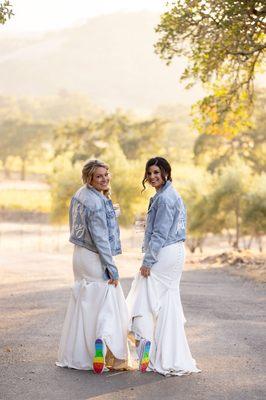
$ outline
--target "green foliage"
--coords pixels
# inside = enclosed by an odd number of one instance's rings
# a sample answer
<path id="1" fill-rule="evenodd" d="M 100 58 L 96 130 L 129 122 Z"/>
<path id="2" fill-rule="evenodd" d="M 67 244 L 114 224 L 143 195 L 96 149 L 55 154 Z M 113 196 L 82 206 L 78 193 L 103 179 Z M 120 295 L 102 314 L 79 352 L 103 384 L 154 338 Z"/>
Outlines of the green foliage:
<path id="1" fill-rule="evenodd" d="M 9 96 L 0 96 L 0 140 L 2 144 L 0 151 L 0 156 L 7 176 L 9 173 L 9 163 L 8 158 L 20 156 L 22 165 L 21 176 L 25 176 L 26 161 L 35 156 L 39 159 L 44 159 L 54 146 L 54 125 L 67 118 L 74 118 L 80 117 L 80 126 L 76 128 L 75 133 L 77 137 L 85 124 L 82 121 L 81 116 L 95 118 L 102 115 L 102 111 L 97 107 L 92 104 L 86 96 L 65 91 L 60 91 L 57 96 L 35 99 L 28 97 L 20 97 L 16 98 Z M 69 122 L 57 129 L 56 145 L 59 150 L 61 145 L 61 152 L 73 150 L 75 142 L 71 136 L 72 128 L 72 122 Z M 78 160 L 78 150 L 76 155 Z M 85 128 L 87 130 L 87 122 Z"/>
<path id="2" fill-rule="evenodd" d="M 259 178 L 255 179 L 255 184 L 252 185 L 252 191 L 248 194 L 246 198 L 246 202 L 243 214 L 243 224 L 245 233 L 250 234 L 256 237 L 265 234 L 266 230 L 266 175 L 262 174 Z"/>
<path id="3" fill-rule="evenodd" d="M 124 129 L 120 129 L 117 133 L 117 138 L 122 149 L 128 159 L 132 160 L 143 157 L 148 153 L 152 154 L 156 154 L 159 152 L 164 153 L 164 148 L 162 146 L 165 136 L 165 132 L 164 128 L 165 122 L 157 118 L 148 119 L 144 120 L 136 120 L 123 117 L 127 119 L 127 124 L 124 125 Z M 112 116 L 115 118 L 117 116 Z M 108 126 L 108 121 L 106 121 Z"/>
<path id="4" fill-rule="evenodd" d="M 147 158 L 156 155 L 165 156 L 171 163 L 173 168 L 174 184 L 184 198 L 188 209 L 188 243 L 192 251 L 201 246 L 204 239 L 209 233 L 218 234 L 225 232 L 236 233 L 236 247 L 242 235 L 260 237 L 265 230 L 265 194 L 261 188 L 266 186 L 263 173 L 264 164 L 265 117 L 262 111 L 266 101 L 263 96 L 259 96 L 256 105 L 254 128 L 248 130 L 230 140 L 222 136 L 200 135 L 194 146 L 197 163 L 207 166 L 212 175 L 205 171 L 201 167 L 191 165 L 191 151 L 194 141 L 194 134 L 189 127 L 190 119 L 187 110 L 180 107 L 161 106 L 151 117 L 140 119 L 129 113 L 118 111 L 109 115 L 89 107 L 89 101 L 83 111 L 79 106 L 79 96 L 71 96 L 64 101 L 57 96 L 52 103 L 56 108 L 54 115 L 49 110 L 49 100 L 23 98 L 17 99 L 0 95 L 0 156 L 2 163 L 8 166 L 10 155 L 28 160 L 35 156 L 43 173 L 42 160 L 50 160 L 51 201 L 42 194 L 38 200 L 36 195 L 32 195 L 33 203 L 26 195 L 21 202 L 21 208 L 15 194 L 12 203 L 10 196 L 7 202 L 15 208 L 23 209 L 29 204 L 29 211 L 36 203 L 36 209 L 52 211 L 52 221 L 59 223 L 67 223 L 69 202 L 75 191 L 82 185 L 81 172 L 83 161 L 89 158 L 99 158 L 109 163 L 111 173 L 112 201 L 119 204 L 121 209 L 120 224 L 127 225 L 134 223 L 136 216 L 145 213 L 150 190 L 141 193 L 142 188 L 141 183 Z M 77 106 L 68 120 L 64 119 L 64 105 L 69 112 L 73 104 Z M 260 173 L 260 178 L 253 172 Z M 45 199 L 45 207 L 41 201 Z"/>
<path id="5" fill-rule="evenodd" d="M 141 181 L 146 158 L 158 154 L 164 155 L 165 131 L 164 127 L 165 122 L 158 118 L 138 119 L 128 114 L 117 111 L 98 120 L 78 120 L 66 123 L 58 127 L 55 132 L 55 156 L 63 156 L 67 154 L 70 158 L 72 164 L 80 167 L 80 162 L 90 158 L 99 158 L 110 164 L 111 172 L 113 176 L 112 185 L 112 197 L 114 202 L 119 202 L 122 213 L 120 219 L 121 223 L 126 224 L 133 223 L 136 213 L 143 211 L 144 201 L 146 194 L 141 195 Z M 62 209 L 66 213 L 66 204 L 68 203 L 70 192 L 65 188 L 61 189 L 59 184 L 54 186 L 53 190 L 55 197 L 58 190 L 59 202 L 55 201 L 54 215 L 60 215 Z M 62 205 L 58 208 L 57 203 Z M 61 182 L 66 182 L 63 178 Z"/>
<path id="6" fill-rule="evenodd" d="M 189 107 L 185 106 L 181 104 L 175 105 L 162 105 L 155 110 L 154 116 L 161 119 L 165 122 L 164 147 L 166 150 L 167 157 L 174 160 L 178 160 L 179 163 L 187 163 L 191 162 L 192 153 L 193 147 L 196 137 L 196 135 L 192 128 L 192 121 L 190 113 Z"/>
<path id="7" fill-rule="evenodd" d="M 126 225 L 134 223 L 135 214 L 145 209 L 147 198 L 146 193 L 141 195 L 141 179 L 143 172 L 143 162 L 128 160 L 122 150 L 118 142 L 114 139 L 108 148 L 101 154 L 101 158 L 110 165 L 112 196 L 113 203 L 119 203 L 121 214 L 119 218 L 121 224 Z M 78 188 L 82 185 L 81 178 L 81 173 L 82 163 L 76 162 L 73 167 L 70 156 L 67 161 L 65 154 L 57 158 L 56 165 L 56 170 L 51 179 L 52 207 L 52 221 L 59 223 L 66 222 L 68 217 L 68 210 L 70 199 Z"/>
<path id="8" fill-rule="evenodd" d="M 6 164 L 8 156 L 19 156 L 22 161 L 21 179 L 25 180 L 25 163 L 28 158 L 30 152 L 35 149 L 39 156 L 42 149 L 41 145 L 50 127 L 48 124 L 33 121 L 22 118 L 12 118 L 8 119 L 5 119 L 0 122 L 0 139 L 2 144 L 0 148 L 0 158 L 7 170 Z"/>
<path id="9" fill-rule="evenodd" d="M 160 151 L 161 155 L 164 151 L 163 145 L 165 137 L 165 132 L 164 128 L 165 122 L 157 118 L 141 120 L 132 117 L 132 116 L 118 112 L 105 116 L 102 119 L 90 121 L 81 119 L 65 123 L 57 128 L 55 132 L 55 156 L 62 154 L 67 151 L 73 152 L 72 160 L 74 164 L 78 160 L 85 160 L 89 157 L 100 157 L 103 152 L 114 142 L 118 142 L 127 159 L 133 160 L 141 157 L 148 153 L 154 154 Z"/>
<path id="10" fill-rule="evenodd" d="M 239 161 L 233 165 L 223 170 L 222 175 L 217 177 L 217 184 L 211 195 L 211 201 L 216 211 L 216 213 L 222 215 L 224 228 L 229 229 L 235 229 L 235 236 L 234 247 L 239 249 L 239 241 L 241 234 L 241 229 L 243 212 L 245 205 L 246 197 L 248 193 L 252 177 L 249 168 Z"/>
<path id="11" fill-rule="evenodd" d="M 69 151 L 72 155 L 72 163 L 74 163 L 81 160 L 85 160 L 89 157 L 99 157 L 102 150 L 101 145 L 99 145 L 100 141 L 97 131 L 95 131 L 95 122 L 89 122 L 86 120 L 78 119 L 80 120 L 71 121 L 67 122 L 62 125 L 58 126 L 55 130 L 54 139 L 54 152 L 55 157 L 56 157 Z"/>
<path id="12" fill-rule="evenodd" d="M 257 237 L 265 234 L 266 228 L 265 224 L 266 216 L 266 205 L 265 201 L 266 197 L 265 186 L 266 188 L 265 174 L 258 176 L 253 174 L 249 167 L 240 160 L 235 160 L 234 164 L 222 169 L 219 174 L 210 175 L 198 169 L 183 184 L 183 189 L 182 194 L 185 200 L 188 211 L 188 244 L 192 251 L 202 243 L 207 234 L 221 234 L 226 231 L 231 234 L 234 232 L 235 236 L 233 244 L 238 249 L 240 245 L 240 238 L 244 235 L 249 235 L 252 237 Z"/>
<path id="13" fill-rule="evenodd" d="M 200 249 L 208 233 L 220 233 L 224 226 L 224 221 L 221 215 L 216 212 L 217 211 L 211 200 L 212 187 L 215 181 L 213 177 L 209 176 L 206 172 L 198 168 L 190 169 L 190 174 L 187 175 L 188 177 L 185 182 L 182 182 L 183 189 L 181 190 L 187 209 L 187 234 L 188 238 L 187 243 L 189 248 L 193 253 L 198 246 Z"/>
<path id="14" fill-rule="evenodd" d="M 119 203 L 121 211 L 121 214 L 118 221 L 124 225 L 132 225 L 137 214 L 143 212 L 146 208 L 147 204 L 147 192 L 141 193 L 142 188 L 141 183 L 144 167 L 144 161 L 132 160 L 127 159 L 118 142 L 117 141 L 112 143 L 110 147 L 105 152 L 103 155 L 103 159 L 109 163 L 112 176 L 112 180 L 111 184 L 112 188 L 112 199 L 114 203 Z"/>
<path id="15" fill-rule="evenodd" d="M 73 166 L 70 161 L 60 157 L 57 161 L 54 173 L 50 178 L 51 189 L 52 207 L 52 211 L 51 216 L 52 222 L 57 223 L 66 223 L 68 220 L 68 211 L 70 200 L 73 195 L 76 191 L 82 184 L 81 177 L 81 169 L 80 165 Z"/>
<path id="16" fill-rule="evenodd" d="M 254 116 L 254 122 L 253 127 L 237 135 L 232 139 L 224 138 L 226 137 L 220 135 L 214 136 L 203 134 L 198 137 L 194 145 L 194 154 L 196 163 L 206 165 L 208 171 L 212 173 L 218 171 L 225 166 L 229 165 L 234 158 L 238 157 L 242 159 L 252 168 L 254 172 L 261 174 L 265 170 L 266 162 L 266 132 L 265 128 L 266 124 L 266 116 L 265 111 L 266 97 L 260 95 L 257 100 Z"/>
<path id="17" fill-rule="evenodd" d="M 3 2 L 0 2 L 0 24 L 5 24 L 7 20 L 11 18 L 12 15 L 14 15 L 12 11 L 12 6 L 8 0 L 4 0 Z"/>
<path id="18" fill-rule="evenodd" d="M 177 56 L 187 56 L 188 64 L 182 75 L 181 80 L 188 80 L 188 87 L 200 80 L 210 94 L 197 104 L 196 110 L 201 112 L 201 117 L 195 120 L 196 125 L 200 132 L 223 135 L 229 137 L 233 137 L 249 125 L 249 117 L 251 112 L 254 93 L 253 82 L 256 73 L 262 65 L 266 48 L 265 37 L 265 19 L 266 13 L 265 2 L 260 0 L 243 1 L 219 0 L 176 0 L 168 4 L 169 10 L 162 15 L 160 23 L 157 28 L 160 37 L 155 47 L 160 56 L 169 63 Z"/>

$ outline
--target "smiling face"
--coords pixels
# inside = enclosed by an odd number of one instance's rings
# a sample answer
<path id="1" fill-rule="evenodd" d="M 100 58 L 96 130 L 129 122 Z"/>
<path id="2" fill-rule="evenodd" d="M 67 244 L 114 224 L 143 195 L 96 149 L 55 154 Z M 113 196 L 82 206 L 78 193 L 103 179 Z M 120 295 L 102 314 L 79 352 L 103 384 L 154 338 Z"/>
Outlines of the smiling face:
<path id="1" fill-rule="evenodd" d="M 149 167 L 147 173 L 147 180 L 149 184 L 157 190 L 158 190 L 162 187 L 165 182 L 165 181 L 162 176 L 160 168 L 156 165 L 153 165 Z"/>
<path id="2" fill-rule="evenodd" d="M 103 167 L 97 167 L 94 173 L 93 172 L 92 180 L 89 182 L 87 183 L 89 184 L 95 188 L 97 190 L 101 192 L 108 190 L 109 186 L 110 179 L 110 175 L 107 169 Z"/>

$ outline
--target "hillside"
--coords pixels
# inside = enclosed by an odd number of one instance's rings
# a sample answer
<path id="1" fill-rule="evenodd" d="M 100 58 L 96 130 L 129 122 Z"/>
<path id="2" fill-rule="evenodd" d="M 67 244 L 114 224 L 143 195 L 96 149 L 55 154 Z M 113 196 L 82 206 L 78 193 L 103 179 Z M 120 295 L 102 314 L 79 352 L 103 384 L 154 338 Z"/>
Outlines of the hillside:
<path id="1" fill-rule="evenodd" d="M 178 75 L 185 65 L 181 59 L 179 65 L 168 67 L 152 52 L 156 37 L 154 30 L 160 16 L 149 12 L 119 13 L 96 17 L 88 20 L 84 25 L 56 32 L 51 32 L 41 35 L 17 38 L 11 37 L 1 37 L 0 44 L 1 51 L 0 60 L 0 93 L 16 95 L 30 95 L 37 96 L 54 94 L 63 89 L 79 92 L 86 94 L 96 103 L 106 108 L 112 109 L 116 107 L 132 108 L 141 111 L 149 111 L 161 104 L 176 103 L 192 103 L 199 94 L 199 89 L 185 91 L 178 82 Z"/>

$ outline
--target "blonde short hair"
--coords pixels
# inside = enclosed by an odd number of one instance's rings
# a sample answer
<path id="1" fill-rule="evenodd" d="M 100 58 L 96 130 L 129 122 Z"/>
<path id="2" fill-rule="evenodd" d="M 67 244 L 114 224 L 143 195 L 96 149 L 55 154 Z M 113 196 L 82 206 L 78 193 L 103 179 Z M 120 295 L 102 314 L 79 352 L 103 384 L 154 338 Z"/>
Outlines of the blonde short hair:
<path id="1" fill-rule="evenodd" d="M 90 185 L 91 181 L 92 181 L 93 175 L 96 170 L 98 167 L 102 167 L 106 169 L 108 172 L 109 168 L 109 165 L 99 160 L 96 159 L 92 160 L 87 160 L 82 169 L 82 179 L 84 184 L 86 184 Z M 109 187 L 107 190 L 103 191 L 103 193 L 109 200 L 111 197 L 111 190 Z"/>
<path id="2" fill-rule="evenodd" d="M 82 179 L 84 184 L 89 183 L 89 185 L 91 181 L 94 173 L 98 167 L 102 167 L 106 169 L 107 170 L 109 170 L 109 168 L 108 164 L 96 159 L 92 160 L 90 160 L 86 161 L 82 169 Z"/>

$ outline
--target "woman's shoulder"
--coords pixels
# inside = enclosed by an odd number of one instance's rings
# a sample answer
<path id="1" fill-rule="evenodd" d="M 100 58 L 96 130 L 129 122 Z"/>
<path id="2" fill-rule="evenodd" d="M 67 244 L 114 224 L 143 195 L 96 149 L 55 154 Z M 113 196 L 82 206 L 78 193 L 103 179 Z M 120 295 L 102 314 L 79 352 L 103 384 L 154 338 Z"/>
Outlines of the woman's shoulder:
<path id="1" fill-rule="evenodd" d="M 172 184 L 168 186 L 165 191 L 162 192 L 160 198 L 158 199 L 159 201 L 159 203 L 168 205 L 173 207 L 183 201 L 180 195 L 176 189 L 174 188 Z"/>
<path id="2" fill-rule="evenodd" d="M 73 197 L 75 199 L 81 203 L 87 208 L 91 211 L 100 211 L 103 207 L 102 201 L 100 197 L 95 193 L 87 187 L 85 185 L 80 188 L 76 192 Z"/>

